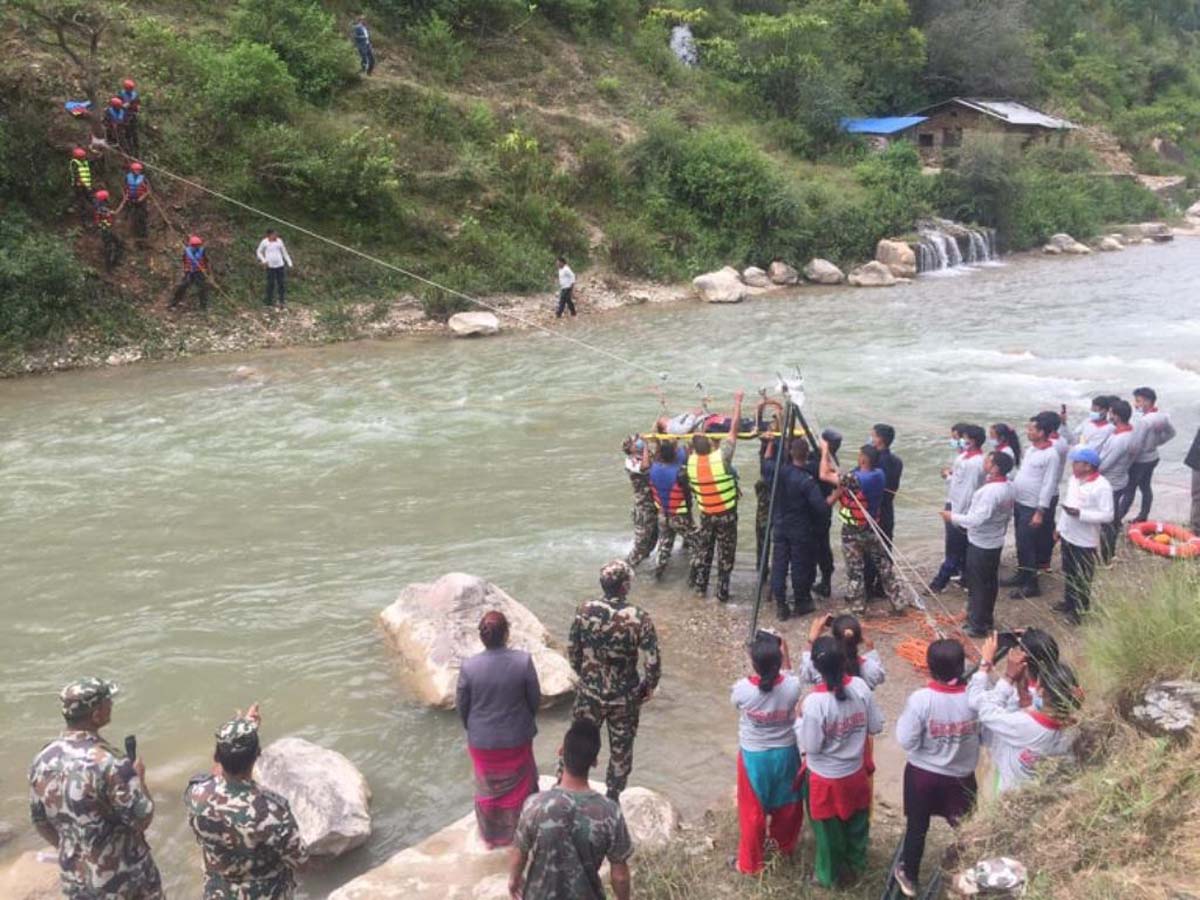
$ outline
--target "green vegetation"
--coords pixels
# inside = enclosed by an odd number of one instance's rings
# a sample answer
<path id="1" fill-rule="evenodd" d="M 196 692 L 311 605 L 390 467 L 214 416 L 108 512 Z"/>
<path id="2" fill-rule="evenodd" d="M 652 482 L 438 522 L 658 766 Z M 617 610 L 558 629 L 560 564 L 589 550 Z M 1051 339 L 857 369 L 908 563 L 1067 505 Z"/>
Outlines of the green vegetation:
<path id="1" fill-rule="evenodd" d="M 878 238 L 910 231 L 916 217 L 933 214 L 994 226 L 1011 250 L 1032 246 L 1059 230 L 1086 239 L 1116 221 L 1163 215 L 1162 205 L 1133 181 L 1097 175 L 1104 165 L 1081 148 L 1024 154 L 986 141 L 968 141 L 952 169 L 924 175 L 912 147 L 899 146 L 878 157 L 839 130 L 843 115 L 902 113 L 962 92 L 1014 96 L 1112 131 L 1146 171 L 1196 177 L 1200 168 L 1200 9 L 1194 0 L 1157 4 L 1096 0 L 421 0 L 371 0 L 365 5 L 381 66 L 371 79 L 358 76 L 347 5 L 307 0 L 123 4 L 110 0 L 13 0 L 0 15 L 24 37 L 0 66 L 0 207 L 33 246 L 75 256 L 90 296 L 104 296 L 114 283 L 96 284 L 94 237 L 71 235 L 64 186 L 65 151 L 85 130 L 56 109 L 66 97 L 104 98 L 126 74 L 136 77 L 144 98 L 144 151 L 149 161 L 468 292 L 549 291 L 554 253 L 567 253 L 578 270 L 598 262 L 628 276 L 675 280 L 715 266 L 823 256 L 847 265 L 868 258 Z M 185 230 L 207 233 L 230 311 L 255 304 L 256 270 L 249 251 L 265 223 L 253 215 L 151 175 L 168 211 L 145 252 L 171 259 Z M 295 284 L 295 301 L 341 316 L 355 304 L 379 304 L 413 292 L 436 317 L 455 311 L 459 302 L 311 242 L 292 240 L 306 275 Z M 87 321 L 47 309 L 4 336 L 9 345 L 51 340 Z M 166 288 L 159 279 L 125 281 L 109 304 L 134 316 Z M 679 64 L 667 46 L 669 29 L 682 22 L 694 28 L 702 61 L 695 69 Z M 1151 147 L 1153 138 L 1168 140 L 1180 152 L 1161 156 Z M 115 188 L 120 160 L 110 159 L 105 181 Z"/>

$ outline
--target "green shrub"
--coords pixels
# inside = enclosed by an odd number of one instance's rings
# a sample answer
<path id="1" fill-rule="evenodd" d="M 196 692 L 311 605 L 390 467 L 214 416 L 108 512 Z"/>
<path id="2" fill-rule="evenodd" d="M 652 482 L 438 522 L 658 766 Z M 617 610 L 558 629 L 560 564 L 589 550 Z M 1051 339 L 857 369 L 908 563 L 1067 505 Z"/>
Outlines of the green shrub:
<path id="1" fill-rule="evenodd" d="M 584 144 L 579 153 L 579 163 L 574 175 L 573 194 L 576 199 L 606 204 L 620 202 L 625 182 L 617 149 L 609 140 L 595 138 Z"/>
<path id="2" fill-rule="evenodd" d="M 460 79 L 471 55 L 470 48 L 456 36 L 449 22 L 435 11 L 426 19 L 410 27 L 408 32 L 422 64 L 450 80 Z"/>
<path id="3" fill-rule="evenodd" d="M 299 92 L 311 101 L 327 99 L 336 87 L 353 79 L 356 69 L 352 45 L 347 36 L 338 30 L 334 16 L 324 10 L 316 0 L 239 0 L 233 15 L 233 34 L 242 40 L 271 47 L 283 61 L 296 81 Z"/>
<path id="4" fill-rule="evenodd" d="M 614 101 L 620 98 L 622 87 L 620 79 L 615 76 L 602 76 L 596 80 L 595 85 L 596 91 L 609 100 Z"/>
<path id="5" fill-rule="evenodd" d="M 34 233 L 28 222 L 15 214 L 0 218 L 0 317 L 0 347 L 12 348 L 44 340 L 60 338 L 92 317 L 100 295 L 96 274 L 78 260 L 58 235 Z"/>
<path id="6" fill-rule="evenodd" d="M 662 280 L 672 280 L 680 278 L 687 274 L 677 263 L 661 236 L 642 220 L 630 218 L 617 220 L 607 228 L 605 249 L 608 262 L 618 272 L 632 277 Z"/>
<path id="7" fill-rule="evenodd" d="M 201 91 L 214 124 L 219 127 L 230 118 L 249 119 L 285 119 L 294 103 L 295 82 L 273 49 L 262 45 L 242 42 L 226 51 L 215 51 L 209 45 L 197 44 L 192 51 L 202 72 L 203 84 Z"/>

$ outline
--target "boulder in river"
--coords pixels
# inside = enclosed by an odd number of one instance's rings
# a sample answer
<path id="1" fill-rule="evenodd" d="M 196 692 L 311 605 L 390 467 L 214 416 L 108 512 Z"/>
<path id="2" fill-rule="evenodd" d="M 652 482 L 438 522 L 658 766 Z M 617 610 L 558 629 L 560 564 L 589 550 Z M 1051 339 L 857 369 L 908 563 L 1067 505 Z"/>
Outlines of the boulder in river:
<path id="1" fill-rule="evenodd" d="M 417 844 L 399 852 L 379 866 L 354 879 L 331 894 L 328 900 L 508 900 L 507 882 L 508 852 L 489 851 L 479 836 L 474 813 L 469 813 Z M 622 793 L 621 804 L 636 852 L 664 845 L 678 827 L 679 815 L 666 797 L 644 788 L 632 787 Z M 542 777 L 541 790 L 548 790 L 553 784 L 553 779 Z M 603 793 L 604 785 L 592 784 L 593 789 Z"/>
<path id="2" fill-rule="evenodd" d="M 1101 251 L 1110 252 L 1123 251 L 1124 245 L 1117 239 L 1111 236 L 1107 236 L 1102 238 L 1098 246 Z"/>
<path id="3" fill-rule="evenodd" d="M 1174 680 L 1152 684 L 1143 691 L 1141 700 L 1130 709 L 1130 718 L 1140 729 L 1154 736 L 1168 737 L 1184 742 L 1197 732 L 1197 724 L 1200 719 L 1200 681 Z"/>
<path id="4" fill-rule="evenodd" d="M 775 260 L 769 266 L 767 272 L 769 278 L 771 282 L 777 285 L 794 285 L 799 283 L 800 279 L 800 273 L 792 266 L 780 260 Z"/>
<path id="5" fill-rule="evenodd" d="M 814 258 L 804 267 L 804 277 L 809 281 L 821 284 L 839 284 L 845 281 L 845 275 L 836 265 L 826 259 Z"/>
<path id="6" fill-rule="evenodd" d="M 898 283 L 897 278 L 888 267 L 876 260 L 864 264 L 851 271 L 848 277 L 848 283 L 853 286 L 866 287 L 892 286 Z"/>
<path id="7" fill-rule="evenodd" d="M 885 239 L 878 241 L 876 249 L 876 260 L 884 265 L 898 278 L 914 278 L 917 273 L 917 262 L 915 253 L 910 245 L 903 241 Z"/>
<path id="8" fill-rule="evenodd" d="M 1126 234 L 1159 243 L 1172 241 L 1174 236 L 1171 227 L 1163 222 L 1146 222 L 1125 227 Z"/>
<path id="9" fill-rule="evenodd" d="M 350 760 L 342 754 L 297 737 L 287 737 L 276 741 L 265 748 L 255 766 L 254 776 L 262 786 L 283 796 L 288 802 L 305 842 L 314 856 L 338 856 L 365 843 L 371 834 L 371 819 L 368 807 L 371 795 L 366 779 Z"/>
<path id="10" fill-rule="evenodd" d="M 495 585 L 473 575 L 451 573 L 434 582 L 408 585 L 394 602 L 381 613 L 380 621 L 391 642 L 413 668 L 415 688 L 421 699 L 432 706 L 449 709 L 454 707 L 458 674 L 463 660 L 484 650 L 478 635 L 478 624 L 485 611 L 498 610 L 506 616 L 510 625 L 509 646 L 530 652 L 539 678 L 544 704 L 548 705 L 573 693 L 575 677 L 563 655 L 552 648 L 550 634 L 534 614 Z"/>
<path id="11" fill-rule="evenodd" d="M 41 851 L 46 856 L 34 851 L 26 851 L 9 864 L 0 868 L 0 896 L 6 900 L 61 900 L 63 895 L 60 885 L 57 860 L 52 850 Z"/>
<path id="12" fill-rule="evenodd" d="M 752 266 L 745 268 L 741 274 L 742 281 L 748 286 L 761 288 L 770 287 L 772 283 L 766 272 L 758 267 Z"/>
<path id="13" fill-rule="evenodd" d="M 1052 255 L 1066 254 L 1073 255 L 1087 255 L 1092 252 L 1090 248 L 1078 241 L 1068 234 L 1064 233 L 1059 233 L 1052 236 L 1043 248 L 1043 252 Z"/>
<path id="14" fill-rule="evenodd" d="M 727 266 L 719 270 L 701 275 L 693 279 L 693 286 L 704 301 L 711 303 L 738 303 L 745 299 L 746 293 L 746 285 L 742 282 L 740 274 L 734 267 Z"/>
<path id="15" fill-rule="evenodd" d="M 452 333 L 458 337 L 464 337 L 497 334 L 500 329 L 500 323 L 498 317 L 493 313 L 484 311 L 459 312 L 450 317 L 447 324 Z"/>

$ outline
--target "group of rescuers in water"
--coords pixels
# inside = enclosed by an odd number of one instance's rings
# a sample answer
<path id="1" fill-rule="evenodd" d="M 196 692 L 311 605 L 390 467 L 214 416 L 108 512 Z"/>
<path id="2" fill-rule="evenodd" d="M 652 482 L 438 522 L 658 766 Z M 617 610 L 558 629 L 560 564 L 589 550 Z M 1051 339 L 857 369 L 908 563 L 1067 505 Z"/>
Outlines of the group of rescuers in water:
<path id="1" fill-rule="evenodd" d="M 635 546 L 629 558 L 605 564 L 599 577 L 602 596 L 579 606 L 571 626 L 567 659 L 579 677 L 571 724 L 561 744 L 558 782 L 539 792 L 533 750 L 541 688 L 529 654 L 508 646 L 509 624 L 500 611 L 487 612 L 478 625 L 484 651 L 463 662 L 456 696 L 475 775 L 475 811 L 481 837 L 489 847 L 511 847 L 509 893 L 525 900 L 604 898 L 599 867 L 609 861 L 613 891 L 620 900 L 630 897 L 632 843 L 619 801 L 630 774 L 641 706 L 652 698 L 662 673 L 657 634 L 648 612 L 628 600 L 635 568 L 658 545 L 656 577 L 663 576 L 676 534 L 690 551 L 689 586 L 704 594 L 715 549 L 718 556 L 717 599 L 728 602 L 736 539 L 738 484 L 731 462 L 743 422 L 740 391 L 728 420 L 714 422 L 699 414 L 658 421 L 655 435 L 626 439 L 627 468 L 635 488 Z M 978 749 L 988 746 L 999 792 L 1031 782 L 1046 761 L 1071 755 L 1082 691 L 1051 635 L 1037 628 L 992 632 L 999 550 L 1010 518 L 1017 521 L 1019 597 L 1036 596 L 1038 574 L 1048 566 L 1039 542 L 1056 504 L 1061 469 L 1069 458 L 1072 474 L 1057 524 L 1068 578 L 1063 611 L 1071 621 L 1087 610 L 1090 575 L 1139 487 L 1147 489 L 1157 446 L 1175 434 L 1149 388 L 1138 388 L 1138 427 L 1126 400 L 1098 397 L 1088 422 L 1071 438 L 1061 413 L 1039 412 L 1026 427 L 1032 446 L 1014 479 L 1020 448 L 1011 427 L 992 426 L 997 448 L 985 455 L 981 427 L 954 425 L 955 462 L 947 468 L 946 559 L 930 589 L 938 592 L 963 572 L 970 592 L 966 634 L 983 638 L 977 670 L 968 676 L 965 645 L 952 637 L 934 640 L 927 650 L 928 686 L 912 693 L 896 725 L 896 739 L 908 756 L 903 782 L 906 833 L 892 879 L 905 896 L 916 896 L 926 834 L 933 816 L 957 824 L 975 804 Z M 815 460 L 805 439 L 780 440 L 781 404 L 764 399 L 750 428 L 762 438 L 760 509 L 784 455 L 775 507 L 771 585 L 781 619 L 814 610 L 812 595 L 830 596 L 833 564 L 828 542 L 832 508 L 841 517 L 851 613 L 815 616 L 798 670 L 782 636 L 758 630 L 748 649 L 753 672 L 733 685 L 731 700 L 740 713 L 737 776 L 739 847 L 729 864 L 744 875 L 761 872 L 768 847 L 789 855 L 797 848 L 805 813 L 813 825 L 815 881 L 828 888 L 861 876 L 866 868 L 873 783 L 873 740 L 885 723 L 872 692 L 886 677 L 882 659 L 856 616 L 866 609 L 872 573 L 894 612 L 903 608 L 888 549 L 902 464 L 890 451 L 895 429 L 878 423 L 850 473 L 838 472 L 839 435 L 825 431 Z M 165 894 L 145 836 L 155 808 L 135 747 L 120 752 L 99 734 L 111 719 L 116 685 L 94 676 L 70 683 L 59 693 L 67 729 L 36 756 L 29 775 L 31 822 L 57 850 L 63 891 L 71 899 L 157 900 Z M 285 900 L 295 893 L 295 872 L 310 854 L 286 799 L 254 782 L 261 717 L 255 704 L 217 729 L 212 771 L 189 781 L 183 801 L 204 862 L 203 894 L 209 900 Z M 601 725 L 610 738 L 605 797 L 588 786 L 601 747 Z M 646 492 L 655 506 L 657 535 L 648 538 L 640 513 Z M 793 579 L 794 607 L 783 598 L 788 569 Z M 690 452 L 684 452 L 671 434 L 690 434 Z M 1024 472 L 1036 473 L 1036 489 L 1021 482 Z M 1140 518 L 1150 513 L 1146 491 Z"/>

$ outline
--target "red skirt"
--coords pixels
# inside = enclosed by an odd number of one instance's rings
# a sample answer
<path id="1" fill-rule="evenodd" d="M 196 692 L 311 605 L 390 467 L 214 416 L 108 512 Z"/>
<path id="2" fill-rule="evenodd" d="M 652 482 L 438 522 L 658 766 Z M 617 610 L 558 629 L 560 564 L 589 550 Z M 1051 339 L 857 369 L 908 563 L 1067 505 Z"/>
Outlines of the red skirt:
<path id="1" fill-rule="evenodd" d="M 475 810 L 481 836 L 489 847 L 507 846 L 511 845 L 523 804 L 527 797 L 538 790 L 538 774 L 532 746 L 530 742 L 520 747 L 493 749 L 468 748 L 474 766 L 475 782 Z"/>
<path id="2" fill-rule="evenodd" d="M 838 819 L 848 822 L 855 814 L 870 809 L 872 793 L 871 779 L 864 767 L 852 775 L 837 779 L 827 779 L 808 768 L 809 811 L 813 820 Z"/>

